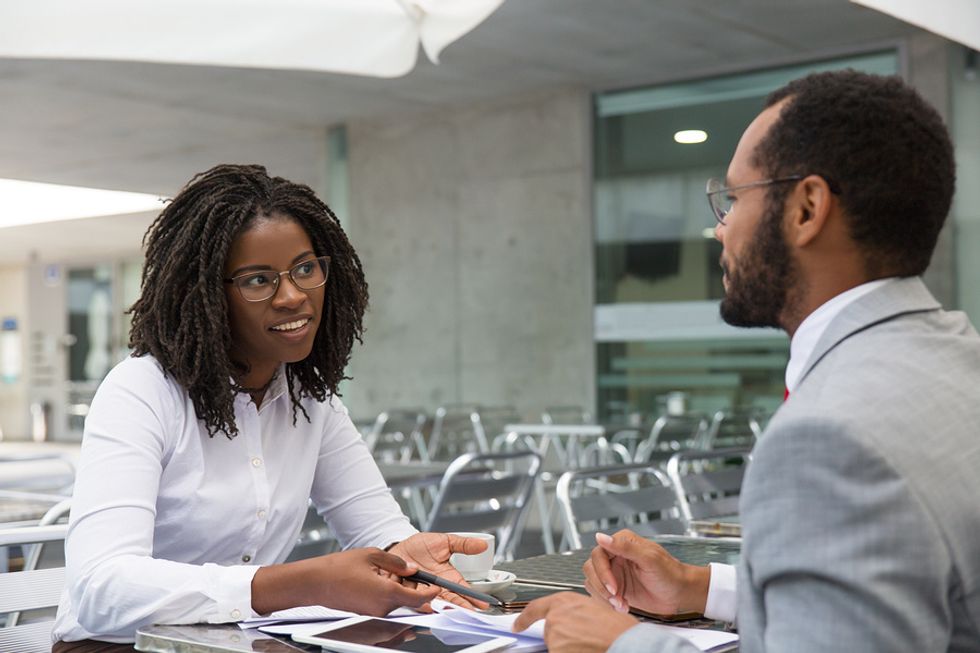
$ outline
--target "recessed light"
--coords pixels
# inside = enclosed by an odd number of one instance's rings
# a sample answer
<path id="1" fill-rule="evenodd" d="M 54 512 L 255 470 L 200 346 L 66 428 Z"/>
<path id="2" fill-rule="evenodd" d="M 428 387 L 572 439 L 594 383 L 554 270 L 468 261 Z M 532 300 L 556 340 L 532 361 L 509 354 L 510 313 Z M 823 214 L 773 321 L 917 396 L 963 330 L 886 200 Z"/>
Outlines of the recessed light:
<path id="1" fill-rule="evenodd" d="M 702 130 L 682 130 L 674 133 L 674 139 L 677 143 L 684 144 L 695 144 L 704 142 L 707 140 L 708 136 L 706 132 Z"/>

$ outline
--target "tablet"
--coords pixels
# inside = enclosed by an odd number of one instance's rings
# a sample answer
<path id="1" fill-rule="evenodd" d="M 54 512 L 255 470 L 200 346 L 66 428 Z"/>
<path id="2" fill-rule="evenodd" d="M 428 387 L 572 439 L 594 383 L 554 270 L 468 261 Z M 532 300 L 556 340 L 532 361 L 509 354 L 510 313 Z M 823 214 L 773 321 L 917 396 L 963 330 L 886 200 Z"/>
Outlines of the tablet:
<path id="1" fill-rule="evenodd" d="M 369 617 L 355 617 L 323 626 L 322 630 L 293 633 L 292 638 L 297 642 L 318 645 L 329 650 L 345 653 L 378 653 L 394 651 L 409 653 L 486 653 L 504 648 L 515 642 L 513 638 L 429 628 L 394 621 Z"/>

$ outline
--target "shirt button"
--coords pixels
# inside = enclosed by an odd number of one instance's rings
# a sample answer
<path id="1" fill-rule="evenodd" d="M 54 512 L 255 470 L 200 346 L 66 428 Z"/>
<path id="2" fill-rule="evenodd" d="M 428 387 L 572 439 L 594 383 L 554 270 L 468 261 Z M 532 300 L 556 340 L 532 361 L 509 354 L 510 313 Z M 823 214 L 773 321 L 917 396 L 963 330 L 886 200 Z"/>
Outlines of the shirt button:
<path id="1" fill-rule="evenodd" d="M 266 511 L 261 509 L 257 511 L 257 517 L 260 519 L 265 519 L 266 515 Z"/>
<path id="2" fill-rule="evenodd" d="M 241 611 L 237 609 L 235 609 L 231 611 L 230 616 L 234 619 L 240 619 L 241 617 Z"/>
<path id="3" fill-rule="evenodd" d="M 252 466 L 256 468 L 260 467 L 262 464 L 262 460 L 257 457 L 253 457 L 251 461 Z"/>
<path id="4" fill-rule="evenodd" d="M 252 558 L 251 557 L 249 554 L 246 554 L 241 557 L 242 561 L 246 563 L 250 562 Z"/>

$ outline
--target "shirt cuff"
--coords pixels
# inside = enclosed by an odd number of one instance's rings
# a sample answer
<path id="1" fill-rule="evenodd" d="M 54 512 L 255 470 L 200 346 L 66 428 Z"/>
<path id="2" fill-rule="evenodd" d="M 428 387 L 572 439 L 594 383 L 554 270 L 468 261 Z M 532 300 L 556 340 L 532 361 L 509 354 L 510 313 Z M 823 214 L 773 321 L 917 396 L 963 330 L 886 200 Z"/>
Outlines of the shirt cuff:
<path id="1" fill-rule="evenodd" d="M 203 566 L 209 573 L 210 596 L 215 602 L 206 615 L 206 623 L 222 623 L 237 622 L 259 615 L 253 611 L 251 604 L 251 589 L 252 579 L 260 566 L 221 566 L 209 563 Z"/>
<path id="2" fill-rule="evenodd" d="M 706 618 L 719 621 L 734 623 L 736 619 L 737 596 L 736 591 L 737 579 L 736 568 L 731 565 L 716 563 L 709 563 L 710 571 L 709 585 L 704 614 Z"/>

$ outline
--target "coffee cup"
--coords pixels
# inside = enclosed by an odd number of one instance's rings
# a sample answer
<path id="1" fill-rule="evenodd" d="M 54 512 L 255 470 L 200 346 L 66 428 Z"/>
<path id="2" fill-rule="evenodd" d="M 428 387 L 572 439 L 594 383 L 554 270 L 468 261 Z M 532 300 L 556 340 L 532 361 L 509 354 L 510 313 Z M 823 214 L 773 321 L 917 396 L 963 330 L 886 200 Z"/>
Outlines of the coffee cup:
<path id="1" fill-rule="evenodd" d="M 491 534 L 475 532 L 456 532 L 451 535 L 482 540 L 487 543 L 487 549 L 480 553 L 470 555 L 455 553 L 451 555 L 450 562 L 461 574 L 466 581 L 481 581 L 487 579 L 493 567 L 495 542 L 495 536 Z"/>

